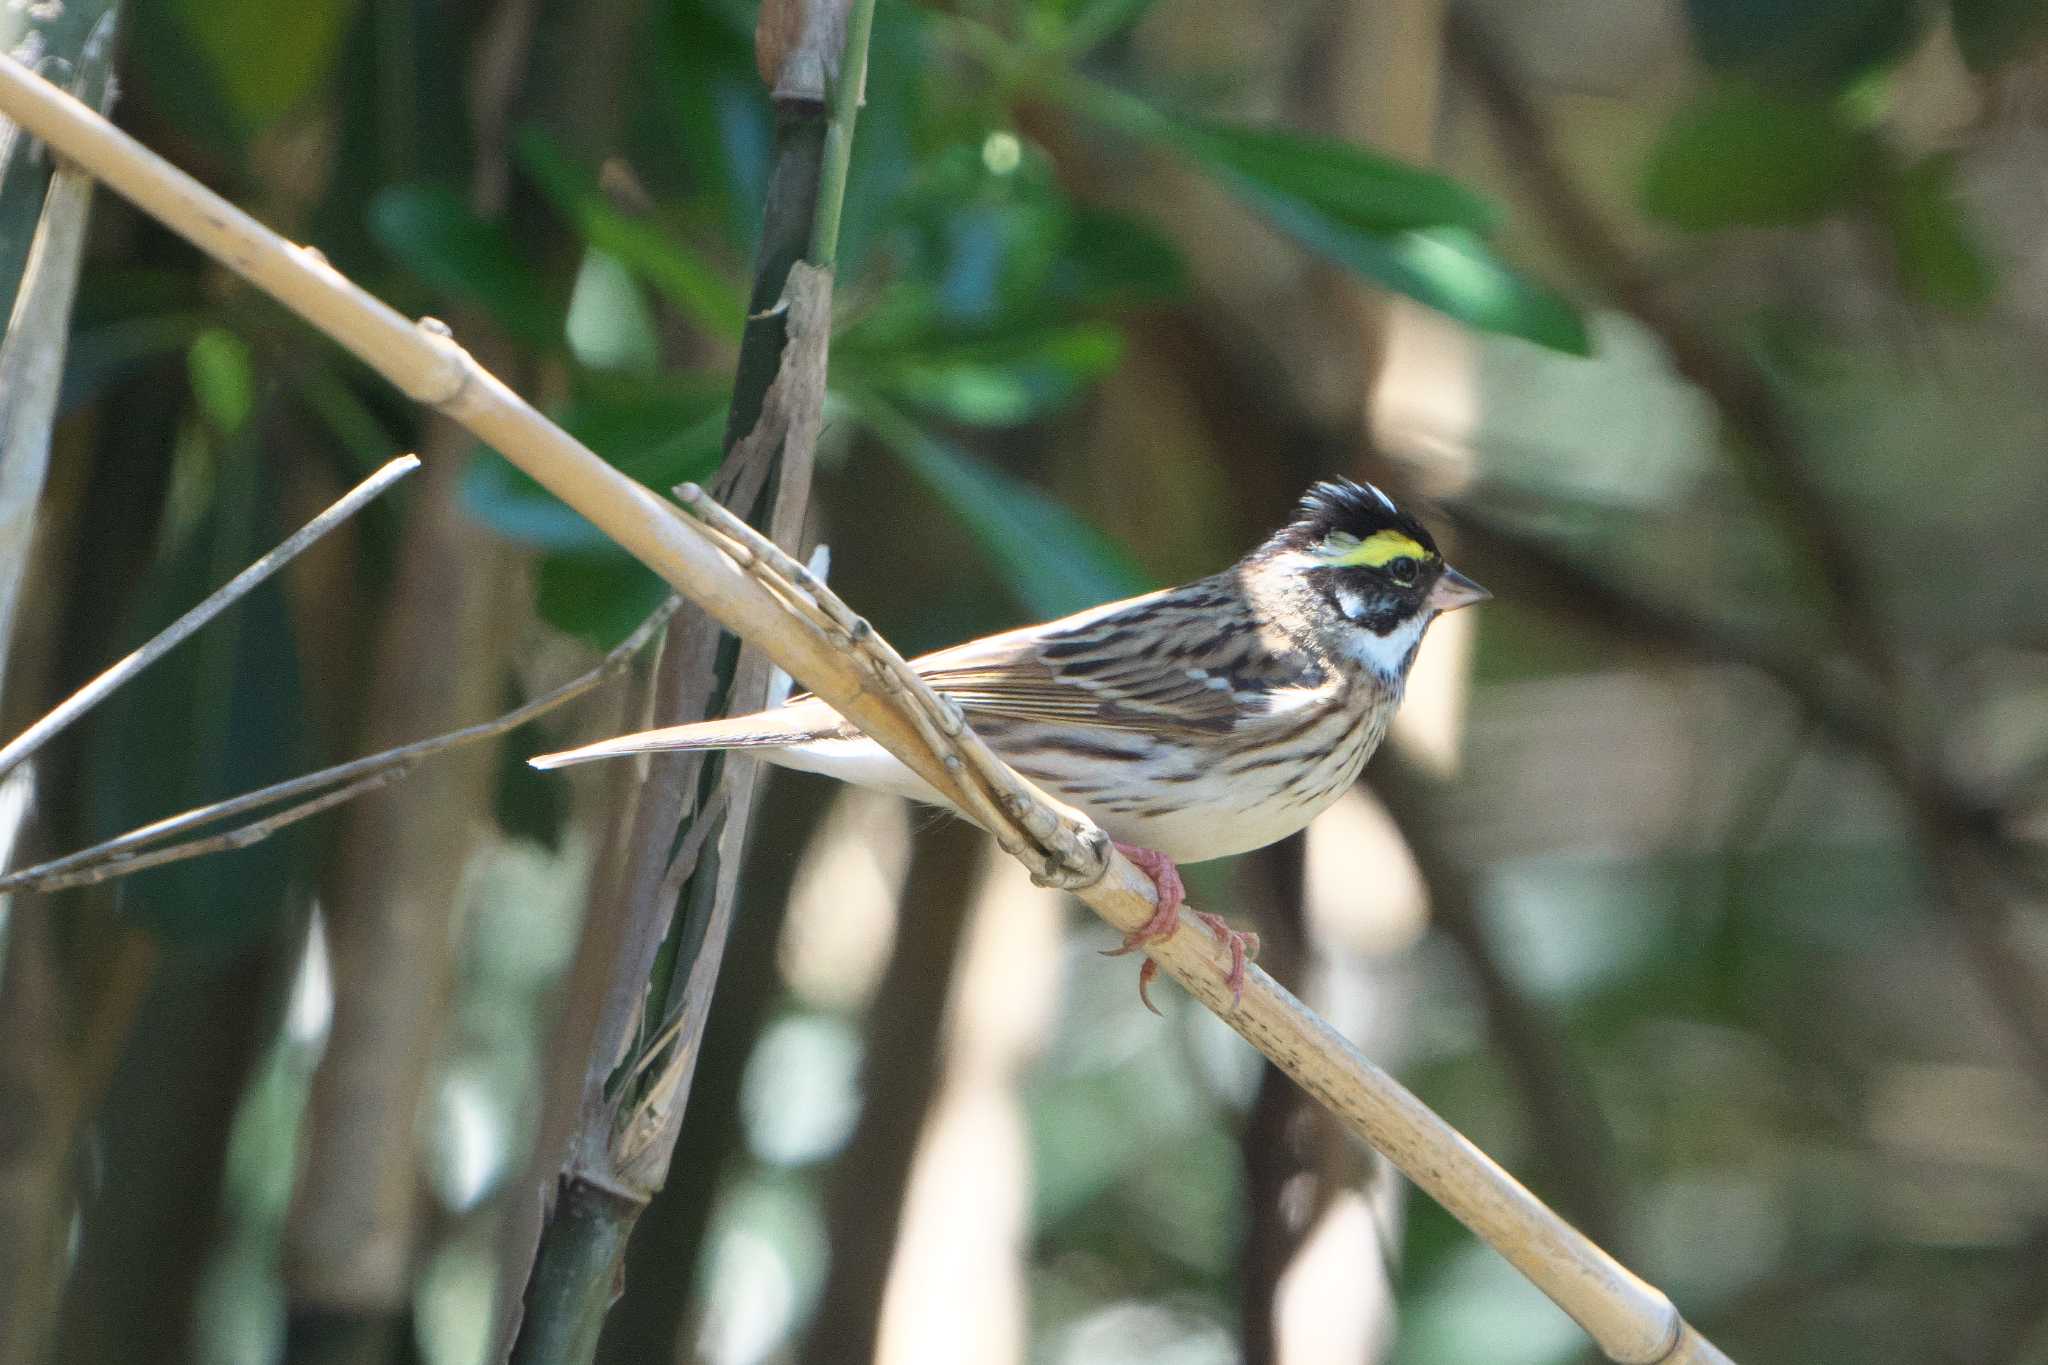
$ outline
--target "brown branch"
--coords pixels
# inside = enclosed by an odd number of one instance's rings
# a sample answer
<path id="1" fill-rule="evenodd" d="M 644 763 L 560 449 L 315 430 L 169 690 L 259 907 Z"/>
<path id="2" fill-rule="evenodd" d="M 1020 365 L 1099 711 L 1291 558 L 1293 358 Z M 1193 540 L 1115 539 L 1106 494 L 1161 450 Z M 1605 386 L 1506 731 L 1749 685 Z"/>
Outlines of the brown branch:
<path id="1" fill-rule="evenodd" d="M 773 800 L 764 802 L 756 815 L 746 873 L 746 906 L 736 921 L 721 970 L 718 1006 L 708 1018 L 678 1147 L 688 1158 L 674 1164 L 663 1190 L 636 1225 L 625 1268 L 623 1297 L 608 1316 L 599 1360 L 615 1365 L 671 1360 L 694 1298 L 677 1287 L 697 1283 L 728 1162 L 745 1148 L 739 1087 L 764 1025 L 779 1007 L 781 981 L 775 957 L 806 838 L 815 832 L 833 787 L 823 782 L 777 781 L 765 773 Z"/>
<path id="2" fill-rule="evenodd" d="M 21 874 L 21 881 L 26 887 L 41 892 L 52 892 L 99 884 L 175 862 L 250 847 L 293 825 L 399 781 L 409 774 L 409 765 L 400 763 L 326 792 L 321 795 L 221 833 L 161 848 L 103 857 L 74 872 L 46 872 L 36 875 Z"/>
<path id="3" fill-rule="evenodd" d="M 565 1013 L 562 1054 L 583 1064 L 566 1154 L 551 1176 L 560 1202 L 541 1228 L 511 1354 L 517 1361 L 588 1357 L 611 1304 L 629 1233 L 665 1180 L 683 1119 L 735 910 L 740 857 L 760 765 L 699 754 L 653 763 L 631 795 L 631 831 L 580 950 L 575 978 L 581 998 L 596 1006 Z M 830 270 L 799 261 L 812 245 L 829 172 L 836 164 L 840 194 L 855 107 L 849 98 L 823 104 L 823 93 L 784 94 L 778 87 L 775 151 L 718 481 L 719 494 L 744 512 L 765 519 L 771 536 L 794 547 L 801 535 L 823 402 L 832 295 Z M 667 726 L 764 705 L 771 672 L 756 648 L 746 646 L 732 663 L 716 620 L 692 620 L 661 664 L 650 723 Z M 847 29 L 844 3 L 780 10 L 787 45 L 771 56 L 777 68 L 794 50 L 807 54 L 820 78 L 866 64 L 866 21 Z M 570 1257 L 600 1223 L 615 1227 L 605 1249 L 619 1270 Z M 588 1216 L 563 1216 L 564 1208 L 589 1201 Z"/>

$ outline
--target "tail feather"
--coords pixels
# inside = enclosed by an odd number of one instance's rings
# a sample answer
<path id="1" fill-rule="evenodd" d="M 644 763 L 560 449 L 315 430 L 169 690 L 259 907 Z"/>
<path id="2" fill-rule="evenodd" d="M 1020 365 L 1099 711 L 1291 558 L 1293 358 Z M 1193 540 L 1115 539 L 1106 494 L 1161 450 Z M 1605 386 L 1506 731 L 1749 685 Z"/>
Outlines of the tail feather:
<path id="1" fill-rule="evenodd" d="M 551 769 L 598 760 L 652 752 L 785 747 L 824 737 L 838 729 L 842 722 L 819 703 L 812 702 L 830 722 L 822 726 L 803 704 L 761 713 L 643 731 L 607 739 L 576 748 L 532 757 L 527 762 L 536 769 Z"/>

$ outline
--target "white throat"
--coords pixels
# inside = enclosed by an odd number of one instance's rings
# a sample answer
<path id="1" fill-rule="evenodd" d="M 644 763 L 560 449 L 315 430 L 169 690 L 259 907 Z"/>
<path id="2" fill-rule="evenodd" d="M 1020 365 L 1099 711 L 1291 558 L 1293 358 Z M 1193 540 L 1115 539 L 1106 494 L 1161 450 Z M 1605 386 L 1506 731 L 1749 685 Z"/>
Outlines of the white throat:
<path id="1" fill-rule="evenodd" d="M 1352 658 L 1374 672 L 1388 685 L 1398 690 L 1404 681 L 1406 668 L 1434 613 L 1424 611 L 1401 623 L 1384 636 L 1362 628 L 1346 633 L 1345 648 Z"/>

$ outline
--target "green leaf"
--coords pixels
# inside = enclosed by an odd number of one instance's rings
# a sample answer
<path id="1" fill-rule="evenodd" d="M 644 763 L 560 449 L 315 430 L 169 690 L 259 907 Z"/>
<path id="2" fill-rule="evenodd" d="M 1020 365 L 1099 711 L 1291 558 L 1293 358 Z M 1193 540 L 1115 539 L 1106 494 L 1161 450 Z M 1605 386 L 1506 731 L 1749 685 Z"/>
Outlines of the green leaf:
<path id="1" fill-rule="evenodd" d="M 869 396 L 852 400 L 866 423 L 917 479 L 968 527 L 1027 609 L 1044 618 L 1062 616 L 1093 605 L 1146 591 L 1151 585 L 1129 555 L 1114 540 L 1044 493 L 972 456 L 955 445 L 920 429 L 904 416 Z"/>
<path id="2" fill-rule="evenodd" d="M 1774 85 L 1802 85 L 1817 92 L 1831 91 L 1902 56 L 1919 33 L 1925 20 L 1924 8 L 1914 0 L 1687 0 L 1686 10 L 1700 57 L 1709 66 L 1743 74 Z"/>
<path id="3" fill-rule="evenodd" d="M 598 649 L 609 649 L 621 641 L 665 599 L 670 589 L 659 577 L 615 546 L 602 552 L 549 554 L 541 563 L 536 582 L 536 613 L 553 627 L 583 639 Z"/>
<path id="4" fill-rule="evenodd" d="M 769 95 L 757 73 L 752 40 L 754 15 L 716 4 L 669 4 L 654 7 L 652 41 L 653 61 L 659 74 L 660 105 L 673 129 L 680 163 L 688 169 L 693 201 L 707 203 L 724 221 L 732 244 L 747 245 L 757 236 L 772 150 L 774 115 Z"/>
<path id="5" fill-rule="evenodd" d="M 1133 136 L 1158 142 L 1187 156 L 1297 240 L 1385 287 L 1403 293 L 1477 328 L 1504 332 L 1582 355 L 1588 349 L 1584 326 L 1563 298 L 1516 275 L 1481 240 L 1502 218 L 1493 203 L 1452 179 L 1401 163 L 1340 140 L 1281 129 L 1259 129 L 1181 120 L 1124 91 L 1070 73 L 1042 79 L 1051 94 L 1085 115 Z M 1030 78 L 1029 64 L 1000 36 L 971 22 L 953 26 L 952 33 L 1001 69 L 1016 66 L 1021 80 Z"/>
<path id="6" fill-rule="evenodd" d="M 1915 295 L 1932 303 L 1966 312 L 1979 312 L 1990 304 L 1996 284 L 1993 271 L 1954 196 L 1954 160 L 1951 156 L 1935 154 L 1888 178 L 1881 191 L 1883 215 L 1891 236 L 1902 284 Z"/>
<path id="7" fill-rule="evenodd" d="M 541 287 L 536 267 L 524 258 L 503 225 L 480 218 L 460 194 L 444 185 L 413 184 L 388 187 L 372 201 L 369 218 L 372 235 L 399 263 L 430 286 L 457 300 L 479 306 L 517 337 L 531 346 L 550 349 L 558 342 L 561 309 Z"/>
<path id="8" fill-rule="evenodd" d="M 1070 222 L 1062 266 L 1073 273 L 1072 292 L 1080 302 L 1090 305 L 1177 299 L 1186 293 L 1187 271 L 1176 244 L 1149 224 L 1122 214 L 1076 204 Z"/>
<path id="9" fill-rule="evenodd" d="M 931 62 L 923 36 L 927 21 L 921 5 L 892 4 L 877 6 L 871 34 L 868 72 L 842 205 L 838 251 L 840 279 L 864 278 L 866 257 L 894 215 L 895 206 L 916 173 L 922 153 L 917 134 Z"/>
<path id="10" fill-rule="evenodd" d="M 1332 232 L 1314 221 L 1296 220 L 1290 229 L 1304 242 L 1368 278 L 1482 331 L 1518 337 L 1580 357 L 1590 353 L 1590 338 L 1576 309 L 1563 297 L 1513 271 L 1480 237 L 1456 228 L 1404 233 L 1392 237 Z"/>
<path id="11" fill-rule="evenodd" d="M 2029 55 L 2048 35 L 2048 0 L 1951 0 L 1951 18 L 1956 44 L 1967 66 L 1979 73 L 1989 72 L 2011 61 Z"/>
<path id="12" fill-rule="evenodd" d="M 590 175 L 537 130 L 527 130 L 517 141 L 518 160 L 544 194 L 590 246 L 606 252 L 652 286 L 691 321 L 717 337 L 737 338 L 745 316 L 741 292 L 706 260 L 656 222 L 624 213 L 609 201 Z"/>
<path id="13" fill-rule="evenodd" d="M 654 320 L 636 281 L 619 259 L 600 249 L 586 251 L 573 287 L 564 330 L 571 352 L 579 362 L 593 369 L 652 373 L 660 367 L 660 355 Z"/>
<path id="14" fill-rule="evenodd" d="M 331 71 L 356 6 L 356 0 L 295 0 L 291 3 L 232 4 L 214 0 L 175 0 L 175 16 L 244 133 L 260 131 L 309 96 Z"/>
<path id="15" fill-rule="evenodd" d="M 608 384 L 592 379 L 557 419 L 569 431 L 618 468 L 665 498 L 676 484 L 707 479 L 721 463 L 725 402 L 722 390 Z M 479 451 L 464 473 L 462 493 L 467 511 L 501 536 L 550 551 L 587 554 L 612 545 L 597 528 L 495 452 Z"/>
<path id="16" fill-rule="evenodd" d="M 1286 205 L 1296 214 L 1312 214 L 1338 229 L 1382 235 L 1406 230 L 1453 226 L 1484 234 L 1496 228 L 1502 215 L 1492 203 L 1452 179 L 1375 154 L 1346 141 L 1283 129 L 1238 127 L 1217 123 L 1171 125 L 1170 138 L 1179 148 L 1247 197 L 1265 206 Z"/>
<path id="17" fill-rule="evenodd" d="M 1153 6 L 1157 0 L 1083 0 L 1079 3 L 1065 3 L 1058 0 L 1050 9 L 1064 12 L 1057 15 L 1059 47 L 1068 52 L 1084 51 L 1135 26 Z"/>
<path id="18" fill-rule="evenodd" d="M 1492 204 L 1454 181 L 1377 156 L 1340 141 L 1289 132 L 1221 128 L 1211 125 L 1179 131 L 1173 138 L 1277 226 L 1306 245 L 1371 280 L 1481 330 L 1513 335 L 1574 354 L 1587 354 L 1589 344 L 1582 321 L 1564 298 L 1514 272 L 1481 238 L 1500 217 Z"/>
<path id="19" fill-rule="evenodd" d="M 217 432 L 228 436 L 240 430 L 253 410 L 254 382 L 250 352 L 246 343 L 232 332 L 210 327 L 194 339 L 187 353 L 189 379 L 200 410 Z"/>
<path id="20" fill-rule="evenodd" d="M 1858 200 L 1876 163 L 1876 148 L 1866 133 L 1845 124 L 1832 100 L 1786 100 L 1741 81 L 1711 88 L 1676 113 L 1659 138 L 1646 169 L 1640 196 L 1650 215 L 1689 231 L 1706 231 L 1740 225 L 1769 226 L 1811 223 Z"/>
<path id="21" fill-rule="evenodd" d="M 910 353 L 885 366 L 885 382 L 899 397 L 960 423 L 982 426 L 1009 426 L 1036 419 L 1069 405 L 1090 385 L 1115 369 L 1123 354 L 1122 333 L 1105 324 L 1079 324 L 1068 327 L 1043 329 L 923 354 Z"/>

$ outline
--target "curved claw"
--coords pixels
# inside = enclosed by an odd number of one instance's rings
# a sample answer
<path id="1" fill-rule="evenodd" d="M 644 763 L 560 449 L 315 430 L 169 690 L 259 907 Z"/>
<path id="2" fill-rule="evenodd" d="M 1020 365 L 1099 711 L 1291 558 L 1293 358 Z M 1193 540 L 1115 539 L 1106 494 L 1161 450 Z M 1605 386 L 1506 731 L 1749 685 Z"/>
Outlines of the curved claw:
<path id="1" fill-rule="evenodd" d="M 1178 929 L 1180 910 L 1185 901 L 1185 887 L 1175 863 L 1163 854 L 1139 846 L 1117 843 L 1117 848 L 1153 880 L 1157 896 L 1157 906 L 1153 915 L 1142 927 L 1128 933 L 1119 948 L 1103 951 L 1105 956 L 1121 956 L 1140 949 L 1146 944 L 1170 937 Z"/>
<path id="2" fill-rule="evenodd" d="M 1253 932 L 1235 930 L 1220 915 L 1197 911 L 1195 916 L 1214 932 L 1231 953 L 1232 965 L 1226 976 L 1226 983 L 1232 990 L 1232 1009 L 1241 1007 L 1246 974 L 1246 963 L 1257 956 L 1260 946 L 1259 936 Z"/>

